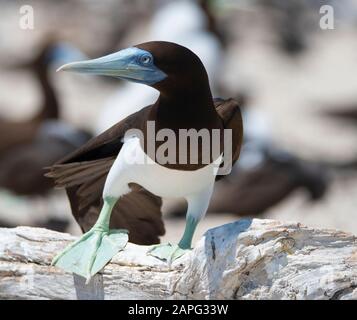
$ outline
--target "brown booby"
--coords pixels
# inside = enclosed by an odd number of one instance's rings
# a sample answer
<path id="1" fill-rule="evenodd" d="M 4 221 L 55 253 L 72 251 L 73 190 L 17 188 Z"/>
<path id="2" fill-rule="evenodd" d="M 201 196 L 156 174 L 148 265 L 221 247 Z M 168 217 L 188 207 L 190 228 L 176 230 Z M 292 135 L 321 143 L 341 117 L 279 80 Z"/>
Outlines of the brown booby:
<path id="1" fill-rule="evenodd" d="M 83 55 L 75 48 L 51 37 L 45 40 L 35 58 L 30 61 L 16 65 L 12 69 L 24 69 L 30 71 L 39 83 L 42 96 L 42 104 L 38 113 L 32 119 L 20 122 L 0 121 L 0 187 L 9 190 L 17 195 L 28 196 L 44 195 L 53 188 L 53 181 L 44 177 L 44 168 L 51 165 L 89 140 L 91 136 L 88 132 L 78 129 L 59 119 L 60 111 L 60 106 L 57 95 L 50 78 L 51 67 L 79 57 Z"/>
<path id="2" fill-rule="evenodd" d="M 53 264 L 66 270 L 86 277 L 87 281 L 106 265 L 118 251 L 124 249 L 128 240 L 140 244 L 151 244 L 159 242 L 159 236 L 165 233 L 161 216 L 161 197 L 185 197 L 188 203 L 185 231 L 178 245 L 165 244 L 153 246 L 148 253 L 161 259 L 172 261 L 191 248 L 192 237 L 198 223 L 207 210 L 218 168 L 225 155 L 223 152 L 231 148 L 231 154 L 224 162 L 233 163 L 238 159 L 243 135 L 242 119 L 239 107 L 234 100 L 213 100 L 206 71 L 200 59 L 189 49 L 170 42 L 156 41 L 137 45 L 97 59 L 67 64 L 59 69 L 99 75 L 107 75 L 148 85 L 158 90 L 160 94 L 155 103 L 127 117 L 53 166 L 48 175 L 54 178 L 57 186 L 66 188 L 73 214 L 85 234 L 53 259 Z M 191 142 L 182 148 L 180 139 L 172 141 L 168 136 L 180 137 L 181 131 L 194 130 L 207 133 L 210 139 L 207 146 L 203 138 L 192 150 Z M 168 148 L 169 160 L 165 162 L 157 158 L 157 154 L 168 141 L 172 142 Z M 221 143 L 208 158 L 204 156 L 204 150 L 214 148 L 212 142 L 216 132 Z M 152 142 L 148 130 L 153 122 L 156 140 Z M 229 131 L 232 138 L 228 147 L 229 141 L 225 139 L 225 130 Z M 166 138 L 157 138 L 162 130 L 166 130 Z M 192 159 L 190 154 L 198 151 L 197 156 Z M 172 158 L 171 147 L 176 151 Z M 153 143 L 154 154 L 150 149 Z M 188 157 L 181 158 L 184 152 Z"/>
<path id="3" fill-rule="evenodd" d="M 43 121 L 53 119 L 57 119 L 59 115 L 58 102 L 54 91 L 49 81 L 47 68 L 49 59 L 50 46 L 52 49 L 52 44 L 46 42 L 36 57 L 32 61 L 15 66 L 14 69 L 27 69 L 33 71 L 41 87 L 43 94 L 43 100 L 38 112 L 35 116 L 28 120 L 19 122 L 11 121 L 1 118 L 0 119 L 0 156 L 13 147 L 32 141 L 36 135 L 38 129 Z"/>

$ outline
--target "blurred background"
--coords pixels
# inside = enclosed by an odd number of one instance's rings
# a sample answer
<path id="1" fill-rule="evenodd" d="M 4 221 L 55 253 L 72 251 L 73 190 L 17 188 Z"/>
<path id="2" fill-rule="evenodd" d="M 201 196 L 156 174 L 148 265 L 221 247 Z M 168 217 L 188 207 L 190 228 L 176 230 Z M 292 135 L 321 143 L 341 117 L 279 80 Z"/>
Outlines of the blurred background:
<path id="1" fill-rule="evenodd" d="M 166 40 L 183 44 L 199 55 L 206 67 L 214 96 L 238 99 L 243 112 L 245 135 L 241 157 L 230 176 L 217 183 L 206 218 L 202 221 L 196 234 L 196 240 L 209 228 L 247 216 L 301 222 L 310 226 L 341 229 L 357 235 L 357 0 L 174 0 L 95 0 L 32 1 L 0 0 L 0 228 L 21 225 L 37 226 L 79 234 L 80 230 L 71 215 L 64 190 L 53 190 L 51 181 L 43 177 L 43 169 L 126 116 L 155 101 L 157 94 L 154 90 L 138 84 L 129 84 L 113 79 L 55 72 L 56 68 L 66 62 L 96 57 L 149 40 Z M 178 241 L 184 225 L 185 202 L 165 198 L 164 213 L 166 232 L 164 240 Z M 33 27 L 30 16 L 33 12 Z"/>

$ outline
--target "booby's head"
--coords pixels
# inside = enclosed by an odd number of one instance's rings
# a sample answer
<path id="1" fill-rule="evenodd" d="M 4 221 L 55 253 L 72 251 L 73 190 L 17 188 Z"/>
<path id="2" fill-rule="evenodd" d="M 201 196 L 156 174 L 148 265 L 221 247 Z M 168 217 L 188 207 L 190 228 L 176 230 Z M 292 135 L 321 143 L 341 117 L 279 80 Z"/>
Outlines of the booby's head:
<path id="1" fill-rule="evenodd" d="M 178 90 L 199 84 L 203 85 L 202 81 L 208 81 L 207 74 L 203 65 L 199 58 L 191 51 L 184 47 L 174 43 L 162 41 L 154 41 L 137 45 L 96 59 L 70 63 L 59 68 L 58 70 L 116 77 L 117 78 L 148 85 L 161 91 L 170 90 Z"/>

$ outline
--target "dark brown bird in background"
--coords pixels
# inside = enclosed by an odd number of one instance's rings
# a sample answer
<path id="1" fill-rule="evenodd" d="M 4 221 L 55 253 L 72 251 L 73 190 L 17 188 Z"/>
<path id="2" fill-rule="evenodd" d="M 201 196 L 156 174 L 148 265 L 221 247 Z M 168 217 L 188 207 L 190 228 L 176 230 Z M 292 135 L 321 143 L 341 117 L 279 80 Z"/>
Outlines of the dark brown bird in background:
<path id="1" fill-rule="evenodd" d="M 351 100 L 353 101 L 349 101 L 325 105 L 320 104 L 321 106 L 321 111 L 318 113 L 327 119 L 339 124 L 346 125 L 351 127 L 357 127 L 357 104 L 356 100 Z M 335 172 L 340 173 L 357 170 L 357 155 L 349 159 L 338 162 L 325 161 L 325 165 Z M 355 151 L 357 152 L 357 147 Z"/>
<path id="2" fill-rule="evenodd" d="M 245 170 L 238 166 L 233 174 L 221 183 L 217 183 L 211 201 L 208 211 L 214 213 L 222 212 L 235 213 L 241 216 L 257 216 L 262 214 L 274 206 L 287 199 L 291 194 L 297 190 L 304 190 L 312 201 L 316 201 L 322 198 L 327 190 L 328 180 L 325 170 L 317 164 L 310 163 L 288 154 L 267 154 L 263 162 L 256 167 L 249 170 Z"/>
<path id="3" fill-rule="evenodd" d="M 352 102 L 348 104 L 337 105 L 333 106 L 329 106 L 328 110 L 322 112 L 325 116 L 329 117 L 334 120 L 339 121 L 347 123 L 345 124 L 357 125 L 357 104 L 356 102 Z"/>
<path id="4" fill-rule="evenodd" d="M 272 29 L 272 33 L 277 36 L 277 44 L 280 50 L 290 57 L 297 57 L 305 52 L 308 47 L 308 36 L 314 30 L 311 27 L 311 23 L 309 14 L 313 8 L 313 4 L 309 4 L 311 1 L 306 2 L 298 0 L 291 0 L 287 1 L 281 0 L 260 0 L 259 3 L 265 11 L 265 15 L 270 21 Z"/>
<path id="5" fill-rule="evenodd" d="M 37 114 L 29 120 L 16 122 L 14 121 L 7 121 L 6 119 L 0 118 L 0 156 L 4 156 L 5 152 L 16 146 L 31 142 L 37 134 L 37 131 L 43 121 L 51 119 L 58 119 L 59 113 L 58 102 L 53 88 L 49 80 L 48 67 L 50 60 L 48 56 L 52 45 L 52 43 L 46 43 L 42 49 L 41 49 L 39 54 L 33 61 L 15 66 L 18 69 L 28 69 L 32 71 L 41 88 L 43 98 Z"/>
<path id="6" fill-rule="evenodd" d="M 77 129 L 59 119 L 60 105 L 50 78 L 51 67 L 70 58 L 79 57 L 79 52 L 68 45 L 57 42 L 52 39 L 46 40 L 35 59 L 29 62 L 16 65 L 16 69 L 26 69 L 32 72 L 40 86 L 42 97 L 42 103 L 37 114 L 29 120 L 20 122 L 12 122 L 1 119 L 0 128 L 0 186 L 18 195 L 31 196 L 42 195 L 53 189 L 53 181 L 44 177 L 44 167 L 49 166 L 90 139 L 91 135 L 86 131 Z"/>
<path id="7" fill-rule="evenodd" d="M 215 4 L 214 1 L 210 0 L 197 0 L 198 4 L 201 8 L 205 15 L 207 20 L 207 30 L 216 36 L 218 40 L 219 40 L 222 47 L 222 48 L 226 48 L 228 44 L 227 30 L 225 30 L 223 25 L 219 24 L 219 22 L 217 16 L 217 8 L 215 8 Z"/>

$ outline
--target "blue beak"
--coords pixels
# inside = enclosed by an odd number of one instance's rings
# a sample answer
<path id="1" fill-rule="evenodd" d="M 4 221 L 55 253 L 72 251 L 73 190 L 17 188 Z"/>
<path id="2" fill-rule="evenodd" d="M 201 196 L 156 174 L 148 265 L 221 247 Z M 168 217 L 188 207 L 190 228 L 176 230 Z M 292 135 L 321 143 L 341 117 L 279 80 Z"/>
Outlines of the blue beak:
<path id="1" fill-rule="evenodd" d="M 95 59 L 69 63 L 62 66 L 56 71 L 68 71 L 91 74 L 97 75 L 110 76 L 134 82 L 152 85 L 166 78 L 167 76 L 164 72 L 155 66 L 153 57 L 150 52 L 137 48 L 131 47 L 112 54 Z"/>

